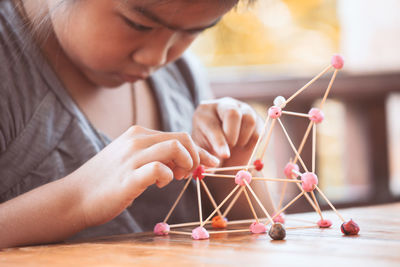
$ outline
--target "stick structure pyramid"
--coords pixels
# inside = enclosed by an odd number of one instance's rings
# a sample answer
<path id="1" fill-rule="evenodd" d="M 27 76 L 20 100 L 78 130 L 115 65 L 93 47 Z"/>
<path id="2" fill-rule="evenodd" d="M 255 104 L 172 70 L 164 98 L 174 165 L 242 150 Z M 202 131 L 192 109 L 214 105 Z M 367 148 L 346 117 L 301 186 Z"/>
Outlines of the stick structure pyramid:
<path id="1" fill-rule="evenodd" d="M 341 230 L 344 235 L 357 235 L 360 229 L 358 225 L 352 220 L 348 221 L 340 214 L 318 186 L 318 177 L 315 172 L 316 162 L 316 133 L 317 127 L 324 119 L 324 114 L 322 110 L 338 72 L 343 67 L 344 61 L 340 55 L 334 55 L 329 65 L 300 89 L 287 99 L 281 96 L 276 97 L 273 105 L 268 110 L 267 118 L 262 131 L 247 165 L 216 168 L 206 168 L 199 166 L 185 184 L 165 218 L 163 222 L 158 223 L 154 228 L 154 234 L 159 235 L 178 234 L 187 235 L 197 240 L 210 238 L 210 234 L 223 233 L 246 232 L 256 234 L 268 233 L 273 240 L 280 240 L 285 238 L 287 229 L 302 228 L 330 228 L 333 222 L 324 218 L 315 194 L 315 190 L 325 200 L 342 222 Z M 261 160 L 266 152 L 274 127 L 280 127 L 284 134 L 294 154 L 294 159 L 289 161 L 284 170 L 285 178 L 269 178 L 262 175 L 263 164 Z M 311 108 L 308 114 L 284 110 L 286 106 L 318 79 L 332 69 L 333 73 L 327 88 L 318 107 Z M 199 213 L 199 221 L 170 225 L 166 223 L 186 190 L 194 178 L 196 183 Z M 285 227 L 284 211 L 303 196 L 319 216 L 320 220 L 312 225 L 296 227 Z M 268 212 L 251 186 L 251 181 L 260 180 L 266 182 L 279 182 L 283 184 L 279 203 L 276 207 L 267 186 L 267 193 L 273 207 L 273 214 Z M 303 117 L 309 120 L 308 126 L 299 147 L 295 147 L 284 125 L 281 120 L 281 116 L 292 116 Z M 226 197 L 218 205 L 213 197 L 204 180 L 205 176 L 215 179 L 231 179 L 234 187 Z M 242 193 L 245 196 L 254 218 L 250 220 L 234 221 L 228 221 L 227 216 Z M 312 168 L 307 167 L 300 155 L 310 134 L 312 139 Z M 213 212 L 203 219 L 201 193 L 202 187 L 214 208 Z M 299 194 L 282 207 L 283 200 L 286 193 L 286 188 L 291 182 L 300 190 Z M 259 219 L 250 196 L 251 195 L 266 217 Z M 251 223 L 247 229 L 229 229 L 229 226 L 247 223 Z M 239 171 L 234 175 L 223 174 L 228 171 Z M 211 224 L 214 230 L 207 230 L 205 226 Z M 190 231 L 184 231 L 189 227 L 196 227 Z M 220 209 L 227 203 L 225 210 Z"/>

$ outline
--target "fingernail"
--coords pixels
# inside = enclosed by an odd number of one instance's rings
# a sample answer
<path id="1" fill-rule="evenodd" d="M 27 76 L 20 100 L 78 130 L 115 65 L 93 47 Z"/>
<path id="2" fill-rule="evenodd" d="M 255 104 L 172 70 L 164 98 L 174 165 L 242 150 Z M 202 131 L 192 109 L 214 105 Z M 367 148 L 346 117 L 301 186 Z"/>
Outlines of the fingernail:
<path id="1" fill-rule="evenodd" d="M 220 152 L 221 156 L 225 158 L 229 158 L 230 156 L 230 151 L 228 146 L 226 145 L 221 147 L 220 148 Z"/>

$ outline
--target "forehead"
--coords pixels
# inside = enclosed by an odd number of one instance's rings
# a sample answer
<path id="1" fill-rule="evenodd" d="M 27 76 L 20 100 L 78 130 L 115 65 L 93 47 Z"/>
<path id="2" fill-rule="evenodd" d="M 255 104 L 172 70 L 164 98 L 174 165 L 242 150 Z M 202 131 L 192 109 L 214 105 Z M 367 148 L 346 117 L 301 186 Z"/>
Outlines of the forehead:
<path id="1" fill-rule="evenodd" d="M 236 4 L 237 0 L 119 0 L 123 3 L 124 7 L 133 12 L 141 12 L 144 14 L 149 14 L 153 15 L 161 20 L 166 22 L 170 25 L 180 28 L 188 28 L 199 27 L 208 25 L 226 13 Z"/>

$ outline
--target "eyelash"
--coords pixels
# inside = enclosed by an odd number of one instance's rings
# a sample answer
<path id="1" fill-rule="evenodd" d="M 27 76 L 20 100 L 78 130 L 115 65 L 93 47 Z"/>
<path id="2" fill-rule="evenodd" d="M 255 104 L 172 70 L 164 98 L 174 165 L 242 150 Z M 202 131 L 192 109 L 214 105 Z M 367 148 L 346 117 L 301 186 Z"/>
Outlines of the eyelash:
<path id="1" fill-rule="evenodd" d="M 142 25 L 134 22 L 129 19 L 128 19 L 125 17 L 123 17 L 124 20 L 128 26 L 136 30 L 146 32 L 153 30 L 153 28 Z"/>

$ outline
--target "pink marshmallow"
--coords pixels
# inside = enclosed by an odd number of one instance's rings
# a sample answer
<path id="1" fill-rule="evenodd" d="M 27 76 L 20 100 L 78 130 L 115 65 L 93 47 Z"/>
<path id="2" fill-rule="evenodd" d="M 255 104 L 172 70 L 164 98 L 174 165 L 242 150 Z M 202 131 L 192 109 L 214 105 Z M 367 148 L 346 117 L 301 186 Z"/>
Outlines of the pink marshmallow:
<path id="1" fill-rule="evenodd" d="M 317 224 L 320 228 L 328 228 L 332 226 L 332 222 L 330 220 L 326 219 L 322 220 L 322 219 L 318 221 Z"/>
<path id="2" fill-rule="evenodd" d="M 192 238 L 196 240 L 200 240 L 207 239 L 209 238 L 209 234 L 207 230 L 203 227 L 200 226 L 192 230 Z"/>
<path id="3" fill-rule="evenodd" d="M 299 166 L 296 164 L 290 162 L 288 163 L 287 164 L 284 169 L 284 173 L 285 175 L 288 179 L 292 179 L 297 178 L 298 175 L 292 171 L 293 169 L 297 171 L 299 171 Z"/>
<path id="4" fill-rule="evenodd" d="M 324 119 L 324 114 L 321 109 L 315 108 L 311 108 L 308 114 L 310 120 L 318 124 L 322 122 Z"/>
<path id="5" fill-rule="evenodd" d="M 257 234 L 266 233 L 268 229 L 267 230 L 267 226 L 261 223 L 253 222 L 250 226 L 250 230 L 253 234 Z"/>
<path id="6" fill-rule="evenodd" d="M 154 234 L 158 236 L 161 236 L 168 235 L 168 234 L 170 230 L 170 226 L 166 223 L 160 222 L 161 223 L 157 223 L 154 228 Z"/>
<path id="7" fill-rule="evenodd" d="M 275 119 L 279 118 L 282 114 L 282 109 L 280 107 L 276 106 L 273 106 L 269 108 L 268 113 L 269 117 Z"/>
<path id="8" fill-rule="evenodd" d="M 235 183 L 239 185 L 245 186 L 246 185 L 243 180 L 247 180 L 245 181 L 249 184 L 250 183 L 252 179 L 252 175 L 247 171 L 242 170 L 238 172 L 235 177 Z"/>
<path id="9" fill-rule="evenodd" d="M 275 223 L 279 223 L 283 224 L 285 223 L 284 214 L 282 213 L 280 214 L 275 217 L 275 216 L 276 215 L 272 216 L 276 218 L 273 218 L 273 220 Z"/>
<path id="10" fill-rule="evenodd" d="M 310 172 L 306 172 L 301 175 L 302 187 L 306 192 L 310 192 L 314 190 L 316 185 L 318 184 L 318 178 L 315 174 Z"/>
<path id="11" fill-rule="evenodd" d="M 336 54 L 332 56 L 331 63 L 334 68 L 338 69 L 342 69 L 342 68 L 344 64 L 344 60 L 342 56 L 338 54 Z"/>

